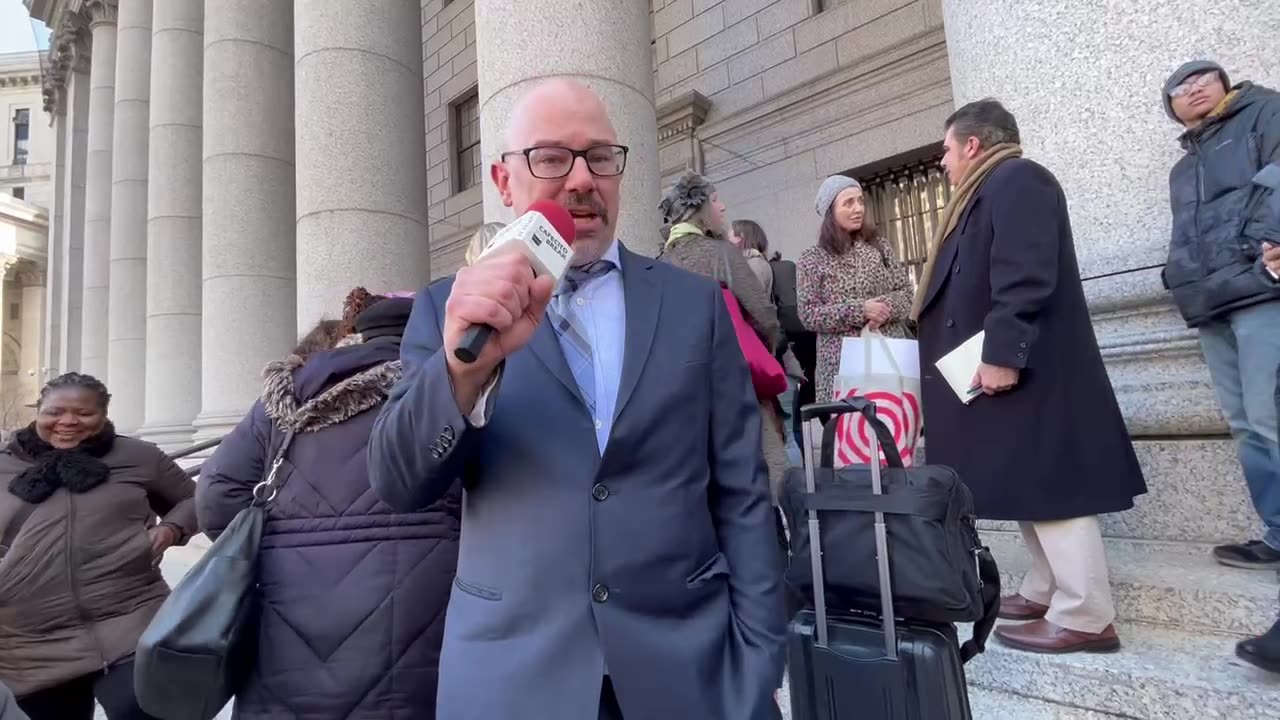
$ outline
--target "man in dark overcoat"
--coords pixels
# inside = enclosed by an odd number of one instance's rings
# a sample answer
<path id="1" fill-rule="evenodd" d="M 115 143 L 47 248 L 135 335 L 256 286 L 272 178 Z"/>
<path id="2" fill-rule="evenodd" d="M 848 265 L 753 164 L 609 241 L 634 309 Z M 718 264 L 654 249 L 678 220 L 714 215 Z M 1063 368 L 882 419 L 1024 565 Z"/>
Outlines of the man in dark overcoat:
<path id="1" fill-rule="evenodd" d="M 1002 599 L 1001 618 L 1032 621 L 998 628 L 995 636 L 1010 646 L 1037 652 L 1113 651 L 1119 648 L 1098 514 L 1127 510 L 1147 488 L 1102 360 L 1085 301 L 1063 190 L 1049 170 L 1022 156 L 1015 117 L 993 99 L 964 105 L 946 121 L 944 168 L 955 190 L 939 224 L 913 312 L 918 321 L 928 461 L 954 467 L 973 493 L 979 518 L 1017 521 L 1033 561 L 1018 592 Z M 982 331 L 981 362 L 970 385 L 976 396 L 966 404 L 941 375 L 934 363 Z"/>

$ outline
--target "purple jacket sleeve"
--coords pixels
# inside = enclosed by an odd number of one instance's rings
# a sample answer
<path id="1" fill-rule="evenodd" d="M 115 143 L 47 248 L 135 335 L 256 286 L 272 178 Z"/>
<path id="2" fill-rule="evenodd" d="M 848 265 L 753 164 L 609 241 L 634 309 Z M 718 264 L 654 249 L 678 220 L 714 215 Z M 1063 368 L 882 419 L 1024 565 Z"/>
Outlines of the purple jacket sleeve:
<path id="1" fill-rule="evenodd" d="M 442 349 L 443 341 L 438 309 L 447 298 L 450 283 L 437 283 L 418 293 L 401 345 L 403 377 L 392 389 L 375 423 L 368 449 L 368 469 L 373 490 L 382 501 L 398 511 L 407 512 L 424 508 L 446 494 L 460 477 L 481 430 L 471 426 L 457 406 Z"/>

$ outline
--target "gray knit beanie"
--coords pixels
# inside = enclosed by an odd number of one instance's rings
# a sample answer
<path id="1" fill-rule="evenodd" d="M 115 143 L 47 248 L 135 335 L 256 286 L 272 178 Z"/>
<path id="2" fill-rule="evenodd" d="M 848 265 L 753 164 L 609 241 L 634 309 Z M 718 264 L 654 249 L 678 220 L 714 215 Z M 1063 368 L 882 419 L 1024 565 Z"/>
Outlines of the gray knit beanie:
<path id="1" fill-rule="evenodd" d="M 1190 77 L 1196 75 L 1211 71 L 1217 72 L 1225 88 L 1231 87 L 1228 75 L 1222 66 L 1212 61 L 1204 60 L 1194 60 L 1186 63 L 1179 67 L 1166 81 L 1163 87 L 1163 103 L 1167 114 L 1170 118 L 1180 122 L 1173 109 L 1170 93 Z"/>
<path id="2" fill-rule="evenodd" d="M 860 183 L 853 178 L 843 175 L 833 175 L 824 180 L 818 191 L 815 203 L 816 212 L 821 217 L 825 215 L 840 193 L 849 188 L 861 188 Z"/>
<path id="3" fill-rule="evenodd" d="M 667 192 L 659 204 L 659 208 L 664 226 L 669 226 L 687 220 L 698 212 L 710 199 L 715 190 L 714 185 L 705 177 L 693 171 L 686 171 Z"/>

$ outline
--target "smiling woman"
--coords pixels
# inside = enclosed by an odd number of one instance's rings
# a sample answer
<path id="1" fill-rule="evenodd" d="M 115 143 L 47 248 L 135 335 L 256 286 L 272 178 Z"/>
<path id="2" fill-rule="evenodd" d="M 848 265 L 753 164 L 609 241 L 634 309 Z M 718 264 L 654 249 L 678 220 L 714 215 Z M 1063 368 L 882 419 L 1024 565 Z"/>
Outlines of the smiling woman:
<path id="1" fill-rule="evenodd" d="M 108 417 L 110 395 L 105 385 L 92 376 L 69 372 L 49 382 L 41 391 L 34 423 L 16 432 L 0 456 L 0 544 L 0 648 L 0 681 L 17 695 L 19 707 L 34 720 L 90 720 L 96 697 L 111 718 L 146 719 L 133 694 L 132 656 L 138 639 L 169 591 L 158 565 L 167 548 L 184 542 L 195 533 L 194 482 L 154 444 L 118 435 Z"/>

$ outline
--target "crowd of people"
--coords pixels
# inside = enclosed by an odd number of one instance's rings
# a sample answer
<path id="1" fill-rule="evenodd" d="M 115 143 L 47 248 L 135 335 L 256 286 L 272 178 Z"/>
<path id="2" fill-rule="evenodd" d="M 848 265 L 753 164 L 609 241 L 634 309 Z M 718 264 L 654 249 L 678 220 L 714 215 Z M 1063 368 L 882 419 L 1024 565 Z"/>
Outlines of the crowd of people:
<path id="1" fill-rule="evenodd" d="M 198 484 L 154 445 L 116 434 L 109 418 L 109 392 L 93 377 L 69 372 L 43 388 L 32 425 L 16 432 L 0 454 L 0 684 L 0 719 L 89 720 L 98 701 L 112 720 L 146 719 L 133 690 L 133 648 L 169 591 L 158 569 L 165 551 L 201 532 L 215 539 L 251 501 L 283 433 L 291 436 L 259 555 L 255 666 L 235 699 L 238 718 L 531 717 L 567 720 L 674 717 L 774 720 L 783 673 L 786 624 L 796 602 L 782 587 L 788 533 L 777 507 L 782 473 L 799 461 L 799 405 L 832 397 L 843 339 L 868 330 L 919 342 L 928 462 L 951 465 L 971 489 L 980 518 L 1017 521 L 1033 562 L 1019 589 L 1001 600 L 999 641 L 1029 652 L 1111 652 L 1120 649 L 1098 514 L 1127 510 L 1147 489 L 1090 324 L 1063 191 L 1051 171 L 1024 156 L 1015 117 L 993 99 L 964 105 L 942 127 L 945 171 L 954 188 L 917 284 L 874 222 L 857 178 L 827 177 L 817 192 L 818 238 L 793 264 L 772 253 L 760 223 L 733 220 L 710 179 L 688 172 L 661 199 L 663 245 L 657 259 L 633 253 L 615 233 L 627 152 L 600 97 L 576 81 L 553 79 L 536 84 L 516 105 L 491 177 L 503 202 L 518 214 L 548 198 L 567 208 L 575 224 L 572 266 L 560 284 L 534 273 L 520 254 L 480 254 L 502 225 L 479 229 L 459 273 L 414 292 L 351 291 L 339 320 L 321 320 L 289 356 L 266 367 L 261 398 L 205 464 Z M 1266 326 L 1280 296 L 1280 95 L 1249 83 L 1232 86 L 1221 66 L 1199 61 L 1180 68 L 1163 88 L 1165 108 L 1182 125 L 1185 156 L 1171 172 L 1173 238 L 1164 279 L 1188 324 L 1197 329 L 1266 536 L 1213 551 L 1219 562 L 1245 568 L 1280 569 L 1280 453 L 1276 437 L 1280 344 Z M 730 299 L 790 380 L 792 401 L 756 391 L 727 304 Z M 986 332 L 973 401 L 966 404 L 931 367 L 978 332 Z M 1241 658 L 1280 673 L 1279 623 L 1267 635 L 1240 643 Z M 454 354 L 470 325 L 494 329 L 474 363 Z"/>

